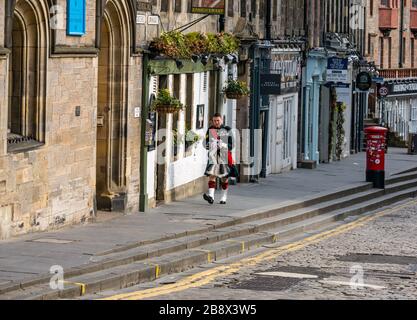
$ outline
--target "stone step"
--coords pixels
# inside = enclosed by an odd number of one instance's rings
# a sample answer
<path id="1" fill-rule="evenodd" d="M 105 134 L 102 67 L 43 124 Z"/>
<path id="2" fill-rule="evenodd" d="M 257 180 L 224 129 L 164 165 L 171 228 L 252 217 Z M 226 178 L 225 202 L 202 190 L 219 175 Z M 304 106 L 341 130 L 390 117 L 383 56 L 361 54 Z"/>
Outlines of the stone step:
<path id="1" fill-rule="evenodd" d="M 385 183 L 387 185 L 388 185 L 399 182 L 415 179 L 417 179 L 417 168 L 413 168 L 406 172 L 405 172 L 386 178 Z"/>
<path id="2" fill-rule="evenodd" d="M 51 290 L 48 285 L 35 286 L 25 291 L 13 292 L 2 296 L 2 299 L 60 299 L 76 298 L 86 294 L 92 294 L 106 290 L 117 290 L 132 286 L 137 284 L 154 280 L 160 276 L 184 271 L 190 268 L 238 255 L 266 244 L 273 244 L 278 240 L 304 232 L 328 226 L 347 217 L 360 215 L 411 197 L 415 197 L 417 193 L 417 188 L 413 187 L 405 190 L 388 194 L 341 209 L 326 213 L 287 225 L 276 228 L 272 228 L 266 232 L 259 232 L 226 240 L 192 249 L 188 249 L 141 261 L 67 279 L 64 290 Z"/>
<path id="3" fill-rule="evenodd" d="M 203 230 L 198 234 L 189 236 L 185 233 L 179 237 L 171 239 L 162 239 L 158 242 L 153 242 L 149 244 L 140 243 L 116 252 L 100 255 L 92 258 L 89 264 L 66 270 L 66 276 L 72 277 L 99 271 L 134 262 L 175 252 L 179 250 L 188 249 L 203 245 L 209 244 L 239 236 L 246 235 L 275 226 L 280 226 L 292 223 L 348 205 L 367 200 L 371 197 L 376 197 L 386 193 L 397 191 L 407 187 L 416 185 L 417 181 L 411 179 L 416 175 L 405 173 L 390 180 L 386 190 L 371 189 L 371 183 L 360 183 L 353 186 L 345 187 L 326 193 L 307 197 L 300 201 L 290 201 L 277 206 L 270 206 L 250 211 L 243 217 L 237 218 L 230 222 L 221 223 L 209 229 L 215 232 Z M 21 283 L 6 284 L 0 288 L 0 295 L 15 290 L 49 282 L 50 275 L 46 274 Z"/>
<path id="4" fill-rule="evenodd" d="M 119 289 L 125 285 L 134 283 L 133 279 L 152 281 L 160 272 L 164 273 L 180 272 L 185 266 L 192 267 L 197 263 L 202 264 L 204 259 L 210 260 L 211 255 L 222 258 L 246 249 L 243 239 L 253 239 L 245 244 L 247 248 L 275 241 L 277 237 L 287 236 L 291 234 L 338 220 L 348 216 L 360 214 L 410 197 L 414 197 L 417 191 L 417 179 L 408 181 L 394 183 L 385 190 L 372 189 L 338 199 L 334 199 L 313 206 L 284 213 L 276 217 L 266 218 L 251 224 L 246 223 L 239 225 L 217 229 L 202 236 L 193 236 L 140 247 L 106 257 L 101 261 L 97 261 L 93 268 L 83 270 L 76 274 L 65 273 L 70 286 L 61 292 L 49 290 L 49 279 L 38 284 L 22 286 L 23 290 L 17 288 L 12 292 L 3 292 L 2 298 L 7 299 L 36 297 L 44 299 L 63 298 L 81 294 L 81 287 L 78 283 L 85 284 L 89 291 L 104 290 L 111 288 Z M 117 272 L 134 267 L 133 274 L 127 274 Z M 172 267 L 165 260 L 170 257 L 175 257 Z M 270 237 L 271 230 L 277 230 Z M 121 287 L 115 286 L 118 282 Z"/>

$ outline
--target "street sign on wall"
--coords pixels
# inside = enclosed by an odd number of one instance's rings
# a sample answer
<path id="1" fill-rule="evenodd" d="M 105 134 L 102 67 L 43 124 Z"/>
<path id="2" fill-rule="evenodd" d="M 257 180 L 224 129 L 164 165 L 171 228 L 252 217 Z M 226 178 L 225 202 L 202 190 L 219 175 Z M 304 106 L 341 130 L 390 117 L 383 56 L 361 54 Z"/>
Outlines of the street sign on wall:
<path id="1" fill-rule="evenodd" d="M 343 58 L 331 57 L 332 58 L 328 58 L 327 71 L 327 76 L 326 78 L 327 82 L 348 82 L 348 59 Z"/>
<path id="2" fill-rule="evenodd" d="M 139 1 L 137 1 L 137 11 L 146 12 L 151 12 L 152 10 L 152 4 L 147 2 Z"/>
<path id="3" fill-rule="evenodd" d="M 71 36 L 83 36 L 86 32 L 85 27 L 86 29 L 86 5 L 85 0 L 67 0 L 67 34 Z"/>
<path id="4" fill-rule="evenodd" d="M 383 83 L 385 84 L 379 86 L 378 93 L 380 97 L 390 96 L 407 95 L 412 95 L 417 94 L 417 80 L 416 82 L 398 83 Z"/>
<path id="5" fill-rule="evenodd" d="M 225 0 L 192 0 L 192 6 L 191 13 L 208 14 L 221 15 L 225 15 Z"/>

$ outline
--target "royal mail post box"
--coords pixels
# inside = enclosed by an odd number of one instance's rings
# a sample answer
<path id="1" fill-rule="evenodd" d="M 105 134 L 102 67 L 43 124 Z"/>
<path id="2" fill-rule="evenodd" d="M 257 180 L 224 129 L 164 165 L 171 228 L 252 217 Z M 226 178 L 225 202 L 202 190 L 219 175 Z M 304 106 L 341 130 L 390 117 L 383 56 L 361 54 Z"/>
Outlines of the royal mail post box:
<path id="1" fill-rule="evenodd" d="M 373 126 L 365 129 L 366 140 L 367 142 L 366 155 L 367 159 L 366 172 L 366 182 L 373 182 L 374 188 L 385 188 L 385 147 L 388 129 L 383 127 Z"/>

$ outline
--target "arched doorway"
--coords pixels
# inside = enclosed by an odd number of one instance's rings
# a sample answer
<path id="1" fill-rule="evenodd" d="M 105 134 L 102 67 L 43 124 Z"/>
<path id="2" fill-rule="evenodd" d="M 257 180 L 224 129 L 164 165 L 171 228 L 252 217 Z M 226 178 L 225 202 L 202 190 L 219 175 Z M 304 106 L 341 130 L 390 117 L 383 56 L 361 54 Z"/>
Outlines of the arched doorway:
<path id="1" fill-rule="evenodd" d="M 126 205 L 126 159 L 127 115 L 128 71 L 130 52 L 130 35 L 128 10 L 124 5 L 124 1 L 108 0 L 105 6 L 100 35 L 100 49 L 98 61 L 98 75 L 97 142 L 96 186 L 97 202 L 98 210 L 124 211 Z"/>

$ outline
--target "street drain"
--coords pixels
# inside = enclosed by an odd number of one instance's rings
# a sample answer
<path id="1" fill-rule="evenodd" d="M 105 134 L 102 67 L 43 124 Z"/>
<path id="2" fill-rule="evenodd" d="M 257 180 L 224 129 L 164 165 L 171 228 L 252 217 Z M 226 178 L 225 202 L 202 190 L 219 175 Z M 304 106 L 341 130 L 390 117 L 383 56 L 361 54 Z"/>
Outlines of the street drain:
<path id="1" fill-rule="evenodd" d="M 417 264 L 417 257 L 407 256 L 390 255 L 376 254 L 354 253 L 350 253 L 343 256 L 337 256 L 337 260 L 342 261 L 351 262 L 364 263 L 387 264 L 395 264 L 402 265 Z"/>

